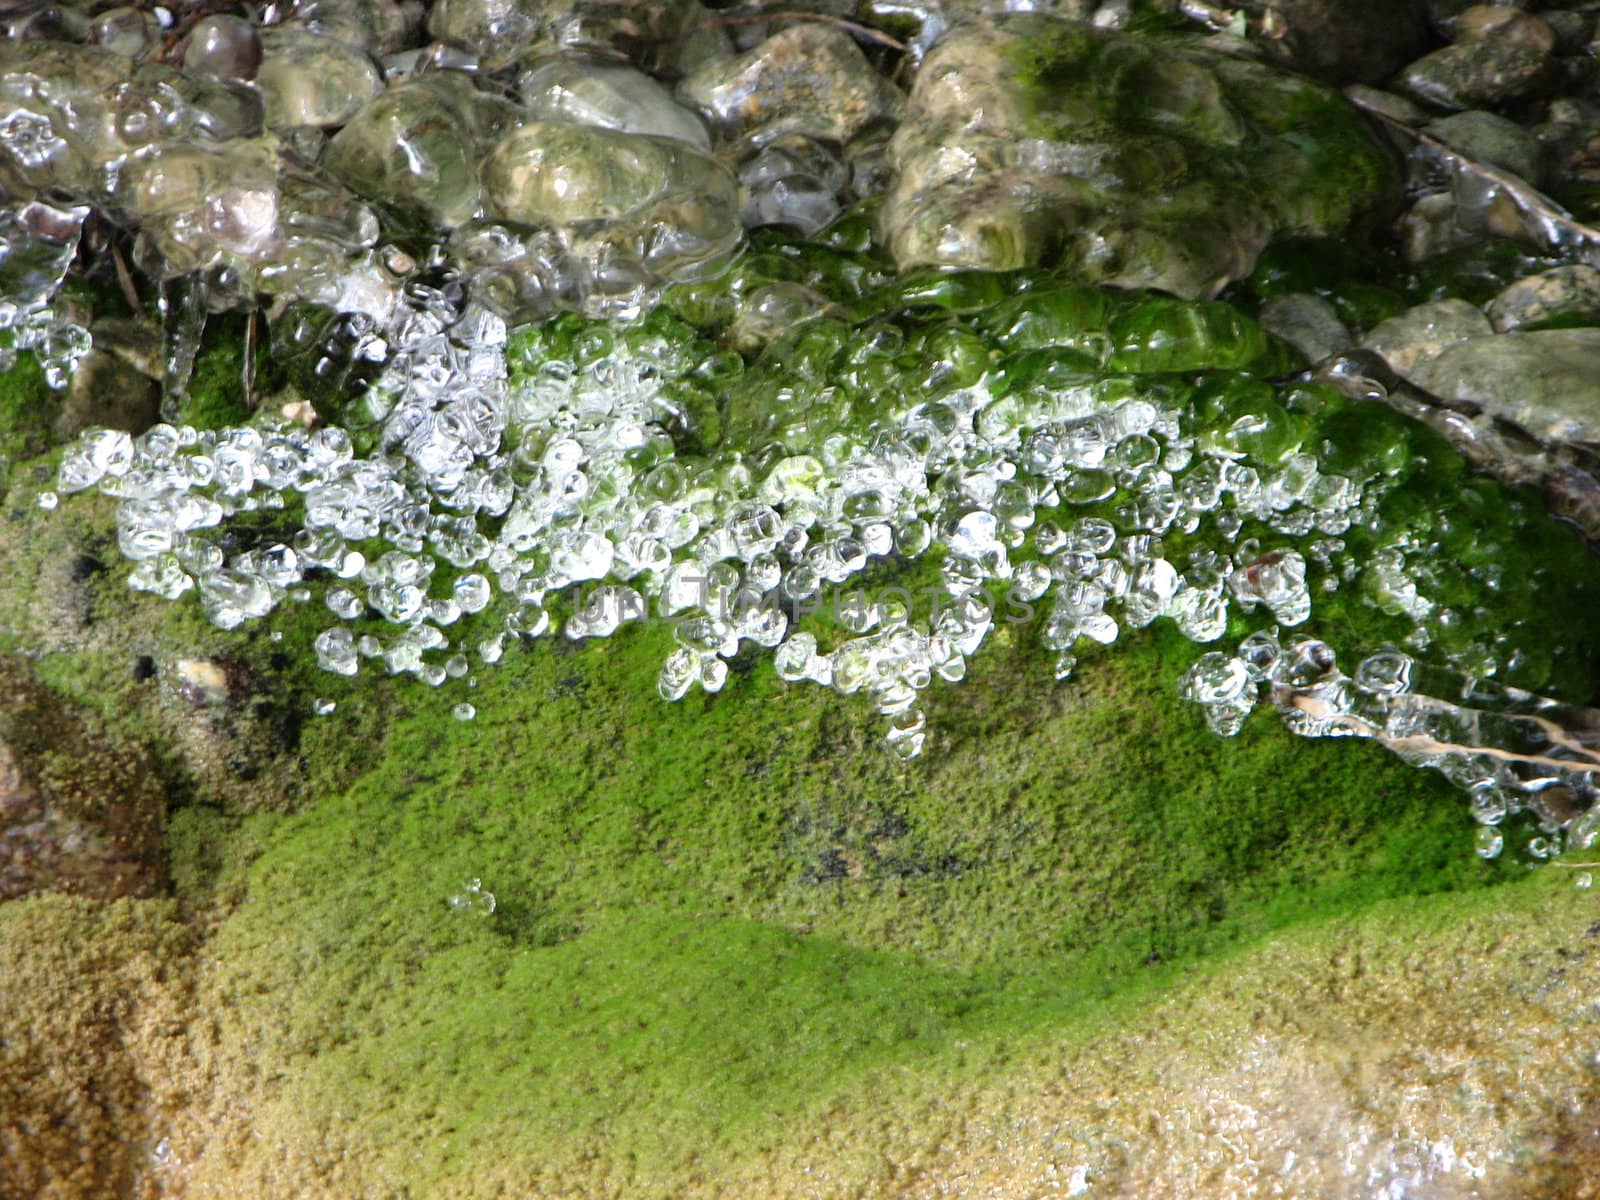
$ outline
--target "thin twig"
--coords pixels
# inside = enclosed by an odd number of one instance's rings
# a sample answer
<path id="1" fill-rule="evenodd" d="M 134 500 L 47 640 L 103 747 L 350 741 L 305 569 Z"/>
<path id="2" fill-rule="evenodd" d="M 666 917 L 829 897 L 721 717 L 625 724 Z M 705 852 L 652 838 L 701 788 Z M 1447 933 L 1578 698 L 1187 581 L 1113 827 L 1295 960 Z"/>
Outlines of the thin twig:
<path id="1" fill-rule="evenodd" d="M 254 388 L 254 361 L 257 337 L 257 310 L 253 309 L 248 313 L 244 339 L 242 374 L 242 386 L 246 411 L 251 412 L 255 411 Z"/>
<path id="2" fill-rule="evenodd" d="M 120 289 L 131 310 L 136 314 L 142 312 L 142 302 L 138 294 L 134 281 L 120 249 L 115 240 L 110 240 L 110 246 L 112 261 Z"/>
<path id="3" fill-rule="evenodd" d="M 776 12 L 737 17 L 719 17 L 704 21 L 690 28 L 685 35 L 708 29 L 740 26 L 787 20 L 808 21 L 831 24 L 844 29 L 857 37 L 902 53 L 907 52 L 907 46 L 898 40 L 876 29 L 830 14 L 804 12 Z"/>

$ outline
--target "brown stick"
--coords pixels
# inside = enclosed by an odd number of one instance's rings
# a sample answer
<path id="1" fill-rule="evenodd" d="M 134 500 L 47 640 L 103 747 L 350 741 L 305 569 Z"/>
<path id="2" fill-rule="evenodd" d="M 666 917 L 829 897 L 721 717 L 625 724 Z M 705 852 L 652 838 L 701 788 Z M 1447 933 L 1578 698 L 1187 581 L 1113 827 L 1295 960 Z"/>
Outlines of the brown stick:
<path id="1" fill-rule="evenodd" d="M 114 240 L 109 243 L 115 272 L 121 291 L 131 310 L 136 314 L 142 311 L 142 302 L 139 296 L 133 279 L 118 245 Z"/>

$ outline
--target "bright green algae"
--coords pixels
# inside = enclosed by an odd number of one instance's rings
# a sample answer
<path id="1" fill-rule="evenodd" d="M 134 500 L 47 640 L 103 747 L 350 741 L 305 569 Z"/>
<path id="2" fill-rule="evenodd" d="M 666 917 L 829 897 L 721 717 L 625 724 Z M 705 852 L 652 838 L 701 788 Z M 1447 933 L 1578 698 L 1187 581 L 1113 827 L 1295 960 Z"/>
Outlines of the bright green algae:
<path id="1" fill-rule="evenodd" d="M 1297 741 L 1263 718 L 1232 744 L 1211 737 L 1192 710 L 1148 680 L 1170 676 L 1188 652 L 1169 634 L 1107 656 L 1076 682 L 1052 687 L 1034 646 L 993 646 L 969 681 L 940 693 L 931 716 L 943 737 L 922 763 L 905 768 L 876 746 L 859 704 L 777 682 L 765 663 L 735 677 L 723 696 L 664 706 L 648 697 L 660 647 L 642 630 L 576 651 L 543 643 L 481 675 L 472 724 L 447 719 L 448 697 L 408 690 L 386 730 L 380 762 L 343 794 L 296 816 L 234 820 L 203 808 L 177 813 L 171 843 L 182 896 L 204 904 L 214 887 L 241 904 L 209 946 L 240 1038 L 290 1072 L 284 1102 L 372 1152 L 374 1172 L 405 1170 L 424 1195 L 447 1186 L 456 1154 L 471 1155 L 492 1129 L 557 1177 L 566 1158 L 600 1137 L 643 1175 L 681 1170 L 691 1151 L 713 1162 L 762 1143 L 779 1122 L 897 1062 L 931 1074 L 957 1069 L 964 1049 L 1072 1024 L 1103 994 L 1165 977 L 1159 969 L 1302 920 L 1358 909 L 1383 897 L 1480 886 L 1509 872 L 1471 857 L 1458 800 L 1435 778 L 1403 769 L 1374 749 Z M 501 899 L 492 918 L 451 910 L 446 901 L 471 876 Z"/>

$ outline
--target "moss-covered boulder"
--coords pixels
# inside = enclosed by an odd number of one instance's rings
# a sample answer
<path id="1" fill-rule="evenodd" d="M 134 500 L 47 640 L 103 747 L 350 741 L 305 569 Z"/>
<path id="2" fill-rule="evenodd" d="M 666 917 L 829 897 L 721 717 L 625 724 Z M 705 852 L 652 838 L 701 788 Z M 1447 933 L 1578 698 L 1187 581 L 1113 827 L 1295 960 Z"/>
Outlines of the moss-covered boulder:
<path id="1" fill-rule="evenodd" d="M 1135 36 L 1030 14 L 956 28 L 935 45 L 916 76 L 906 116 L 890 145 L 894 176 L 882 212 L 882 232 L 900 266 L 935 265 L 1002 269 L 1048 263 L 1086 281 L 1158 288 L 1186 297 L 1208 296 L 1250 271 L 1260 250 L 1273 238 L 1291 234 L 1333 234 L 1393 201 L 1399 176 L 1394 162 L 1350 106 L 1326 88 L 1243 57 L 1184 40 Z"/>

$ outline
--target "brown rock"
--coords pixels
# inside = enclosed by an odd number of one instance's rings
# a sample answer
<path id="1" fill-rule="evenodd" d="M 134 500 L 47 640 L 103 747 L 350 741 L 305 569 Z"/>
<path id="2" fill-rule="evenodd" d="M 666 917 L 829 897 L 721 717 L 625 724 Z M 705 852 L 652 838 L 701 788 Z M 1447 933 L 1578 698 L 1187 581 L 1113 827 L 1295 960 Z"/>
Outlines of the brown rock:
<path id="1" fill-rule="evenodd" d="M 157 895 L 163 888 L 161 841 L 167 799 L 153 762 L 141 748 L 115 739 L 90 714 L 78 710 L 39 683 L 19 659 L 0 659 L 0 692 L 8 698 L 0 713 L 0 901 L 49 890 L 103 899 Z"/>
<path id="2" fill-rule="evenodd" d="M 1332 83 L 1380 83 L 1425 50 L 1428 44 L 1427 21 L 1420 5 L 1411 0 L 1245 0 L 1241 6 L 1269 28 L 1283 31 L 1278 46 L 1299 69 Z"/>
<path id="3" fill-rule="evenodd" d="M 40 895 L 0 906 L 0 1200 L 142 1200 L 182 1194 L 182 1166 L 169 1152 L 168 1129 L 175 1113 L 194 1096 L 209 1094 L 208 1081 L 196 1072 L 188 1041 L 196 1013 L 189 976 L 191 938 L 169 901 L 96 901 L 74 896 Z"/>
<path id="4" fill-rule="evenodd" d="M 1461 41 L 1477 38 L 1497 38 L 1533 46 L 1542 52 L 1549 53 L 1555 49 L 1557 39 L 1549 24 L 1539 16 L 1508 5 L 1481 4 L 1469 8 L 1452 21 L 1450 29 L 1454 40 Z"/>

